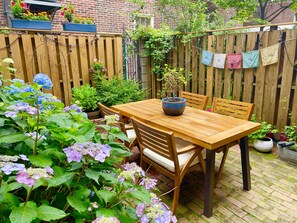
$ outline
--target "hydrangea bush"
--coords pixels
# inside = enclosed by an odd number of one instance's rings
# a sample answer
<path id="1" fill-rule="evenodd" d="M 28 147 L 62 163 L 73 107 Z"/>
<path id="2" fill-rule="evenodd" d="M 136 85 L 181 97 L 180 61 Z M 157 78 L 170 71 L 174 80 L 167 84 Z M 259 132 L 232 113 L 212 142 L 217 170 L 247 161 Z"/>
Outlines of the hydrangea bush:
<path id="1" fill-rule="evenodd" d="M 156 184 L 156 180 L 148 178 L 143 170 L 134 163 L 123 164 L 123 158 L 131 154 L 123 145 L 122 141 L 127 139 L 118 127 L 110 125 L 96 125 L 87 119 L 85 115 L 78 106 L 74 105 L 67 107 L 59 100 L 51 94 L 43 93 L 42 89 L 49 89 L 53 86 L 51 81 L 45 74 L 36 74 L 33 84 L 27 84 L 23 80 L 15 79 L 11 81 L 4 80 L 0 74 L 0 222 L 25 223 L 36 222 L 83 222 L 98 223 L 139 222 L 143 223 L 154 222 L 176 222 L 176 219 L 165 204 L 160 201 L 153 192 Z M 3 72 L 3 62 L 0 67 L 0 72 Z"/>

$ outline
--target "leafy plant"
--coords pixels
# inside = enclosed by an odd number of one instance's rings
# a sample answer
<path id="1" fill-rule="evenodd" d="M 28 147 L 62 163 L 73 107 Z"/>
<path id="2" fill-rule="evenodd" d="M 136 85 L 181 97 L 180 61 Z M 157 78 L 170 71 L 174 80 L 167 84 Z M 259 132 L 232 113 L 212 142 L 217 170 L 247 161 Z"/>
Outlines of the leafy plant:
<path id="1" fill-rule="evenodd" d="M 104 76 L 95 74 L 93 77 L 94 84 L 96 88 L 98 95 L 99 101 L 103 104 L 109 107 L 113 105 L 120 104 L 137 101 L 143 100 L 146 96 L 147 95 L 147 91 L 142 89 L 140 89 L 139 84 L 138 82 L 131 80 L 126 80 L 119 78 L 115 76 L 111 79 L 107 80 Z"/>
<path id="2" fill-rule="evenodd" d="M 154 63 L 154 67 L 152 68 L 152 72 L 154 75 L 158 75 L 160 78 L 164 71 L 164 67 L 163 66 L 166 60 L 166 56 L 169 51 L 174 48 L 173 41 L 173 33 L 170 29 L 169 27 L 165 26 L 159 29 L 155 29 L 151 27 L 144 26 L 140 26 L 135 30 L 133 31 L 132 36 L 132 40 L 144 40 L 145 42 L 146 56 L 151 56 Z"/>
<path id="3" fill-rule="evenodd" d="M 61 15 L 65 17 L 63 18 L 66 18 L 68 22 L 72 22 L 75 14 L 75 10 L 73 5 L 71 4 L 73 3 L 69 3 L 68 3 L 66 8 L 66 6 L 62 6 L 61 11 L 62 9 Z"/>
<path id="4" fill-rule="evenodd" d="M 163 83 L 162 88 L 163 86 L 162 92 L 161 92 L 164 97 L 172 97 L 173 102 L 174 101 L 180 86 L 187 83 L 184 74 L 184 70 L 181 68 L 176 68 L 170 69 L 166 64 L 165 67 L 163 77 L 158 81 L 163 81 Z"/>
<path id="5" fill-rule="evenodd" d="M 85 111 L 87 112 L 96 110 L 98 107 L 97 103 L 98 103 L 99 98 L 97 94 L 96 89 L 88 84 L 78 87 L 74 87 L 72 90 L 72 96 L 73 94 L 72 102 L 82 107 L 83 111 Z"/>
<path id="6" fill-rule="evenodd" d="M 134 163 L 122 165 L 123 158 L 131 154 L 118 140 L 128 139 L 118 127 L 110 125 L 96 125 L 87 119 L 78 106 L 74 105 L 67 107 L 59 100 L 52 95 L 43 93 L 41 89 L 52 87 L 52 82 L 46 75 L 40 74 L 34 78 L 34 84 L 26 84 L 23 80 L 17 79 L 12 80 L 11 84 L 0 88 L 0 192 L 0 222 L 22 223 L 39 222 L 132 222 L 158 222 L 177 222 L 175 218 L 164 203 L 152 193 L 156 184 L 156 180 L 148 178 L 143 170 Z"/>
<path id="7" fill-rule="evenodd" d="M 289 141 L 293 141 L 297 143 L 297 127 L 296 125 L 292 125 L 290 126 L 285 126 L 285 133 L 287 136 Z"/>
<path id="8" fill-rule="evenodd" d="M 273 126 L 270 124 L 266 122 L 261 122 L 261 128 L 255 132 L 254 132 L 248 136 L 250 141 L 252 142 L 256 140 L 263 139 L 266 135 L 266 134 L 270 132 L 274 132 L 278 130 L 273 129 Z"/>
<path id="9" fill-rule="evenodd" d="M 12 13 L 15 19 L 16 18 L 30 20 L 37 20 L 48 21 L 50 20 L 50 16 L 45 12 L 34 13 L 30 12 L 28 5 L 23 1 L 21 0 L 12 0 L 11 3 L 10 8 L 11 6 Z"/>

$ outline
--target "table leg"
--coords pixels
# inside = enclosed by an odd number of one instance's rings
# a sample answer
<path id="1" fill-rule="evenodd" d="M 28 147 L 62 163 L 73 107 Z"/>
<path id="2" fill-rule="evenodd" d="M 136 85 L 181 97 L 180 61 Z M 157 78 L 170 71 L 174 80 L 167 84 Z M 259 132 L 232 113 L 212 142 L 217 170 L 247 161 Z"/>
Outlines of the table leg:
<path id="1" fill-rule="evenodd" d="M 250 168 L 249 153 L 248 142 L 248 138 L 247 136 L 242 138 L 241 137 L 240 142 L 241 156 L 242 170 L 243 184 L 243 188 L 248 191 L 249 190 L 251 189 L 251 185 Z"/>
<path id="2" fill-rule="evenodd" d="M 203 214 L 208 218 L 212 216 L 213 208 L 213 201 L 214 189 L 215 169 L 215 151 L 213 150 L 206 150 L 206 168 L 205 179 L 204 198 L 204 212 Z"/>

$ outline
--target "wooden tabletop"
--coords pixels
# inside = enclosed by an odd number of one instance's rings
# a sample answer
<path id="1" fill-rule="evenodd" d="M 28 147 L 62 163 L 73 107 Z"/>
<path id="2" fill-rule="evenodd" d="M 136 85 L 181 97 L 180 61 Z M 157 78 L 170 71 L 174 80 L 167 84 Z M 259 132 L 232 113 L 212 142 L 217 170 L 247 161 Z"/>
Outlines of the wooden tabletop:
<path id="1" fill-rule="evenodd" d="M 156 127 L 174 132 L 175 136 L 179 137 L 198 145 L 211 150 L 227 144 L 243 137 L 261 128 L 259 123 L 247 121 L 206 111 L 193 108 L 187 107 L 182 115 L 178 116 L 169 116 L 165 115 L 162 109 L 162 102 L 158 99 L 150 99 L 142 101 L 113 106 L 111 107 L 119 112 L 123 115 L 129 117 L 134 117 L 142 121 L 150 124 Z"/>

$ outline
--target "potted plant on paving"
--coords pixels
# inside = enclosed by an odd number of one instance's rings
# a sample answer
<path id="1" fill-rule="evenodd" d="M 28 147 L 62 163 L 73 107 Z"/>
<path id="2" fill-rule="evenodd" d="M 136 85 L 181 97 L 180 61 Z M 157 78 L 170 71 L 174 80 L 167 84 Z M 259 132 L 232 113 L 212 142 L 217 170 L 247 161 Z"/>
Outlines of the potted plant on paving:
<path id="1" fill-rule="evenodd" d="M 289 161 L 297 164 L 297 127 L 296 125 L 293 125 L 289 126 L 285 126 L 285 130 L 284 131 L 287 137 L 288 137 L 288 141 L 280 141 L 277 143 L 278 151 L 278 155 L 281 159 Z"/>
<path id="2" fill-rule="evenodd" d="M 12 22 L 12 26 L 13 28 L 32 29 L 52 30 L 52 25 L 50 20 L 50 16 L 45 12 L 34 13 L 30 12 L 30 11 L 27 4 L 20 0 L 13 0 L 10 5 L 12 12 L 13 17 L 11 21 Z"/>
<path id="3" fill-rule="evenodd" d="M 96 26 L 94 23 L 93 18 L 86 18 L 79 15 L 76 15 L 75 12 L 74 6 L 70 3 L 68 3 L 67 7 L 64 6 L 63 5 L 61 14 L 66 18 L 67 22 L 65 23 L 63 23 L 63 27 L 64 31 L 69 31 L 88 32 L 96 32 Z"/>
<path id="4" fill-rule="evenodd" d="M 260 152 L 271 152 L 273 147 L 273 140 L 265 135 L 270 132 L 273 132 L 277 131 L 273 129 L 271 124 L 269 124 L 266 122 L 262 122 L 261 124 L 261 128 L 257 131 L 249 135 L 249 138 L 250 142 L 253 142 L 253 145 L 256 150 Z"/>
<path id="5" fill-rule="evenodd" d="M 72 96 L 73 94 L 72 102 L 77 105 L 83 108 L 82 109 L 82 110 L 87 113 L 89 119 L 95 119 L 99 117 L 99 111 L 97 103 L 98 103 L 98 96 L 95 88 L 91 86 L 88 84 L 78 87 L 74 87 L 72 90 Z"/>
<path id="6" fill-rule="evenodd" d="M 179 88 L 182 84 L 186 84 L 186 78 L 185 80 L 183 69 L 179 68 L 179 69 L 175 68 L 171 69 L 166 65 L 165 66 L 164 73 L 162 78 L 158 80 L 164 82 L 162 91 L 162 95 L 165 96 L 162 100 L 162 108 L 164 112 L 166 115 L 175 116 L 181 115 L 184 112 L 186 104 L 186 99 L 184 98 L 177 97 L 177 93 L 179 89 Z"/>

